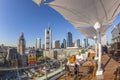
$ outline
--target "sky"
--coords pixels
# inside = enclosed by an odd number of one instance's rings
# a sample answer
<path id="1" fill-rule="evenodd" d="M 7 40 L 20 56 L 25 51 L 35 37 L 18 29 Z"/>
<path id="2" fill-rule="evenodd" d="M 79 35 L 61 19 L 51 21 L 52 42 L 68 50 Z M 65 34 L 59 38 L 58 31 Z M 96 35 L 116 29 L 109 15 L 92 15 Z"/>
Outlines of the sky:
<path id="1" fill-rule="evenodd" d="M 68 31 L 72 32 L 73 36 L 73 40 L 78 39 L 78 38 L 82 40 L 82 39 L 86 38 L 77 30 L 68 22 L 57 12 L 51 8 L 43 4 L 40 7 L 35 4 L 32 0 L 0 0 L 0 44 L 2 44 L 12 46 L 17 46 L 19 37 L 23 31 L 24 33 L 25 38 L 26 42 L 26 45 L 29 46 L 34 46 L 35 44 L 35 39 L 38 37 L 40 37 L 42 41 L 43 44 L 44 42 L 44 32 L 47 27 L 50 26 L 52 30 L 52 39 L 55 40 L 61 40 L 61 43 L 63 39 L 66 38 L 66 34 Z M 106 34 L 110 36 L 107 36 L 108 41 L 110 42 L 111 38 L 111 33 L 112 30 L 114 25 L 118 24 L 119 21 L 120 23 L 120 14 L 115 21 L 114 20 L 113 26 L 110 27 Z"/>

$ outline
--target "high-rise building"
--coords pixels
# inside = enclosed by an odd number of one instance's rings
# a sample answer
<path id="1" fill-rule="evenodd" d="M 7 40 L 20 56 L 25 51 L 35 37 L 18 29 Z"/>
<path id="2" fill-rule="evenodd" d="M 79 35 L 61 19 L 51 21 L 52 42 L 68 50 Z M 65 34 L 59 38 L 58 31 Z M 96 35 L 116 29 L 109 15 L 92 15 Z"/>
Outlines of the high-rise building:
<path id="1" fill-rule="evenodd" d="M 52 48 L 52 29 L 51 31 L 50 27 L 47 29 L 45 29 L 45 49 L 48 50 Z"/>
<path id="2" fill-rule="evenodd" d="M 63 41 L 61 45 L 61 48 L 66 48 L 66 40 L 64 38 Z"/>
<path id="3" fill-rule="evenodd" d="M 84 40 L 84 47 L 87 48 L 89 46 L 88 41 L 88 39 L 86 37 Z"/>
<path id="4" fill-rule="evenodd" d="M 61 48 L 64 48 L 64 44 L 62 42 L 61 44 Z"/>
<path id="5" fill-rule="evenodd" d="M 81 47 L 85 47 L 85 45 L 84 40 L 81 40 Z"/>
<path id="6" fill-rule="evenodd" d="M 25 53 L 25 47 L 26 43 L 24 37 L 24 33 L 22 33 L 19 39 L 18 47 L 17 48 L 17 52 L 20 54 L 21 58 L 21 65 L 19 66 L 27 66 L 27 55 Z"/>
<path id="7" fill-rule="evenodd" d="M 40 38 L 36 38 L 36 43 L 35 48 L 37 49 L 41 49 L 41 39 Z"/>
<path id="8" fill-rule="evenodd" d="M 53 48 L 55 49 L 59 49 L 60 47 L 60 41 L 59 40 L 55 40 L 54 42 L 53 40 Z"/>
<path id="9" fill-rule="evenodd" d="M 53 40 L 52 45 L 53 50 L 55 47 L 55 40 Z"/>
<path id="10" fill-rule="evenodd" d="M 57 40 L 55 42 L 55 48 L 59 49 L 60 47 L 60 42 L 61 41 Z"/>
<path id="11" fill-rule="evenodd" d="M 76 39 L 78 40 L 75 40 L 74 45 L 74 47 L 80 47 L 80 39 Z"/>
<path id="12" fill-rule="evenodd" d="M 46 45 L 42 44 L 42 48 L 44 51 L 45 47 L 45 46 Z"/>
<path id="13" fill-rule="evenodd" d="M 72 38 L 72 34 L 73 33 L 69 32 L 67 34 L 67 47 L 72 47 L 73 45 Z"/>
<path id="14" fill-rule="evenodd" d="M 26 43 L 24 38 L 24 34 L 23 31 L 19 39 L 17 50 L 17 52 L 21 54 L 25 54 L 25 47 Z"/>
<path id="15" fill-rule="evenodd" d="M 64 38 L 63 41 L 64 48 L 66 48 L 66 40 Z"/>
<path id="16" fill-rule="evenodd" d="M 77 39 L 77 44 L 79 48 L 80 46 L 80 39 Z"/>

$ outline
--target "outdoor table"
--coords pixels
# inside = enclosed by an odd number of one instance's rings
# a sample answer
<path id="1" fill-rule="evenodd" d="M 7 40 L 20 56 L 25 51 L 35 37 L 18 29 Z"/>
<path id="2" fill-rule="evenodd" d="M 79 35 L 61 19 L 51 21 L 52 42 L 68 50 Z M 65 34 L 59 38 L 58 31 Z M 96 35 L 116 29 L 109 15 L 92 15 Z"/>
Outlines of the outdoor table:
<path id="1" fill-rule="evenodd" d="M 82 75 L 85 80 L 85 78 L 88 79 L 86 78 L 90 79 L 94 78 L 95 74 L 94 76 L 96 68 L 94 62 L 90 61 L 86 61 L 86 62 L 79 66 L 78 71 L 78 75 Z"/>

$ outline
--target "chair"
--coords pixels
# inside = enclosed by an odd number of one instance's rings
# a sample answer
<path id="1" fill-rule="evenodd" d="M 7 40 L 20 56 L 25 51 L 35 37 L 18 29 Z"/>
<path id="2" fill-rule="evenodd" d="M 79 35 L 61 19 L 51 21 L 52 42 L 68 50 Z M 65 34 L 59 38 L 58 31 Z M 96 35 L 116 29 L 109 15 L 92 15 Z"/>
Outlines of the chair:
<path id="1" fill-rule="evenodd" d="M 68 65 L 67 66 L 66 64 L 65 69 L 67 72 L 67 74 L 71 76 L 74 75 L 74 66 Z"/>
<path id="2" fill-rule="evenodd" d="M 120 66 L 118 66 L 114 74 L 115 74 L 115 79 L 113 80 L 120 80 Z"/>
<path id="3" fill-rule="evenodd" d="M 88 70 L 89 72 L 89 67 L 87 66 L 79 66 L 78 69 L 77 77 L 79 78 L 79 75 L 81 79 L 88 80 L 89 79 L 89 75 Z"/>

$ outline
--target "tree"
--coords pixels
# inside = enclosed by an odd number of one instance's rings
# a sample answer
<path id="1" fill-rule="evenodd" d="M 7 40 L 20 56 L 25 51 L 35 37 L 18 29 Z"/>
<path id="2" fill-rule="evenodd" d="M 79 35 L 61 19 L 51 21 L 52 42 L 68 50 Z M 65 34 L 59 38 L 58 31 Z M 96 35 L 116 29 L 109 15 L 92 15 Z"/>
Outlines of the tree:
<path id="1" fill-rule="evenodd" d="M 37 61 L 40 62 L 46 58 L 43 56 L 41 56 L 37 58 Z"/>

